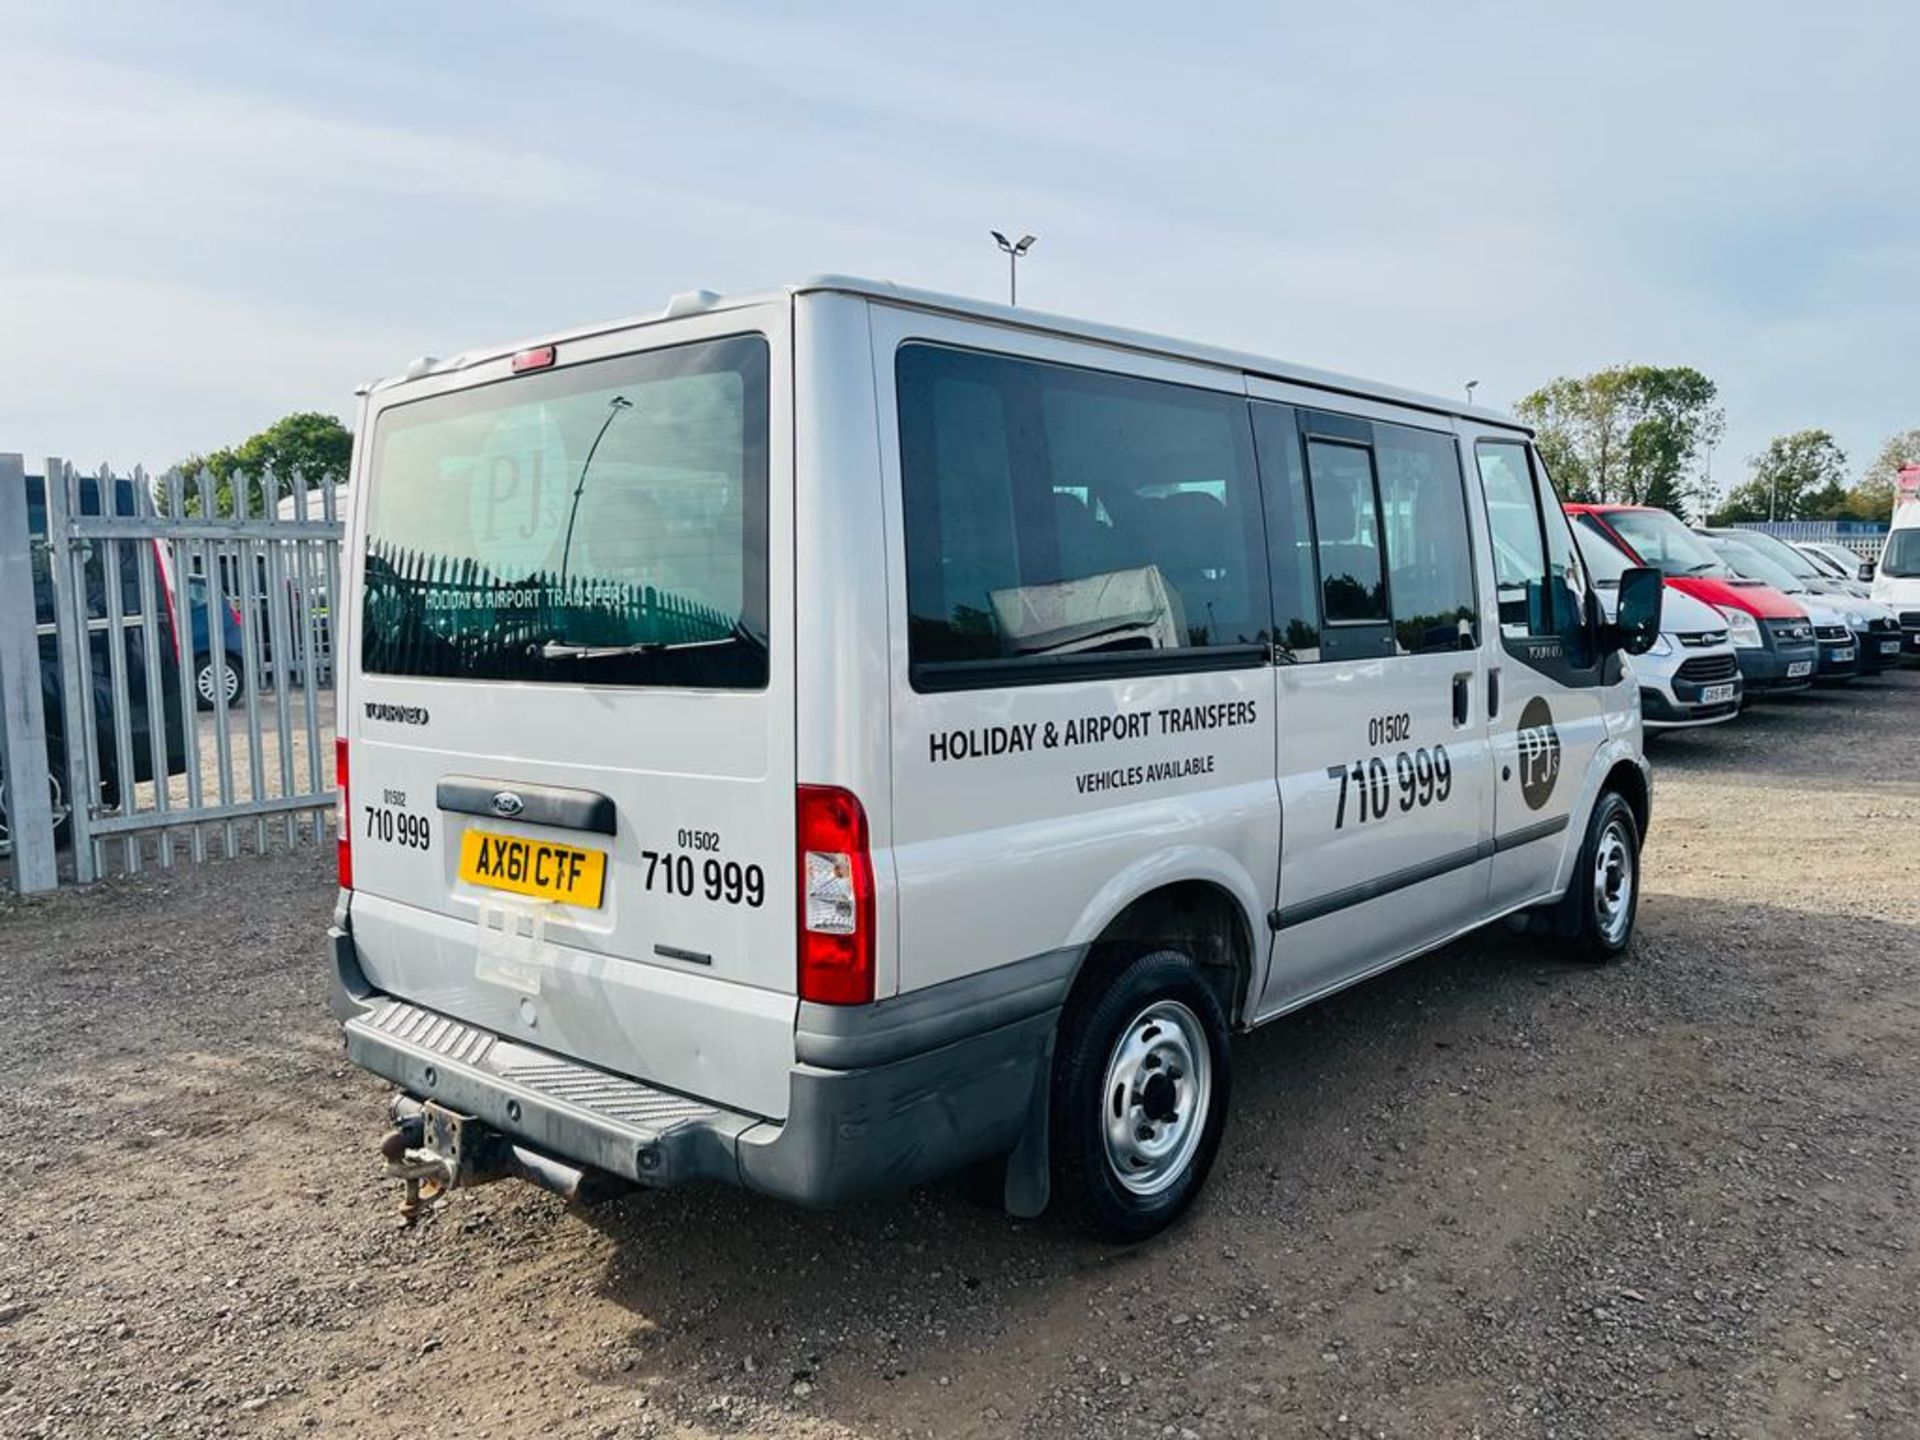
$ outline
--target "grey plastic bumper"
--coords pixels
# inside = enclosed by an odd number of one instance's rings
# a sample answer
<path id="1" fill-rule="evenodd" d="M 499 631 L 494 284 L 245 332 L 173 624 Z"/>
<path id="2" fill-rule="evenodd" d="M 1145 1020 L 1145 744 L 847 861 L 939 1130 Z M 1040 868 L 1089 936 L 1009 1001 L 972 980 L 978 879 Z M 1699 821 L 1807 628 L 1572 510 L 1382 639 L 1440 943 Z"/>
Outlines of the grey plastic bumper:
<path id="1" fill-rule="evenodd" d="M 861 1059 L 885 1052 L 885 1062 L 837 1068 L 803 1062 L 791 1068 L 788 1116 L 776 1122 L 718 1107 L 507 1039 L 372 989 L 359 966 L 349 929 L 337 924 L 330 932 L 335 974 L 334 1011 L 344 1022 L 346 1052 L 356 1064 L 395 1083 L 409 1094 L 470 1114 L 534 1149 L 657 1188 L 710 1179 L 733 1183 L 805 1205 L 829 1205 L 862 1195 L 909 1186 L 1016 1147 L 1037 1105 L 1043 1108 L 1050 1041 L 1069 973 L 1036 989 L 1027 975 L 1028 998 L 1012 1012 L 1004 1004 L 979 1007 L 988 1027 L 903 1054 L 895 1034 L 886 1045 L 837 1047 Z"/>

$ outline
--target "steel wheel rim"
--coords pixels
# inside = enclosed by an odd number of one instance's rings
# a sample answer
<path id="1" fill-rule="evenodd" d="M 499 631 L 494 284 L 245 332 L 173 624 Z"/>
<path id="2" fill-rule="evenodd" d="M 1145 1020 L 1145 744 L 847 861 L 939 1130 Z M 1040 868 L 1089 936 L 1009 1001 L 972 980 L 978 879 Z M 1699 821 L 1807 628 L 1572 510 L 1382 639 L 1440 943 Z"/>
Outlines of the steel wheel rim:
<path id="1" fill-rule="evenodd" d="M 215 690 L 216 685 L 215 664 L 210 660 L 199 672 L 197 687 L 201 697 L 211 703 L 216 699 Z M 239 675 L 232 665 L 225 668 L 225 683 L 224 693 L 218 697 L 231 703 L 239 691 Z"/>
<path id="2" fill-rule="evenodd" d="M 1212 1081 L 1211 1051 L 1205 1030 L 1196 1014 L 1180 1001 L 1162 999 L 1146 1006 L 1121 1030 L 1110 1053 L 1103 1090 L 1102 1131 L 1109 1170 L 1124 1189 L 1140 1197 L 1161 1194 L 1181 1179 L 1199 1148 L 1210 1108 Z"/>
<path id="3" fill-rule="evenodd" d="M 1593 882 L 1595 918 L 1600 933 L 1608 943 L 1617 945 L 1625 939 L 1632 915 L 1635 879 L 1633 851 L 1624 821 L 1616 816 L 1604 828 L 1595 852 Z"/>

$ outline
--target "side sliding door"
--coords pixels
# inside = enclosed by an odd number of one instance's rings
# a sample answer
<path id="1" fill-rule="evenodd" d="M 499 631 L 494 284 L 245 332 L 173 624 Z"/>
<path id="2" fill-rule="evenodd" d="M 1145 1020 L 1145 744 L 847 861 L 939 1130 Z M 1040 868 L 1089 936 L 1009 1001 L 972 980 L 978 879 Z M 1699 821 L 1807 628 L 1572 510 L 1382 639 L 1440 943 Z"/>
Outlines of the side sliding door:
<path id="1" fill-rule="evenodd" d="M 1491 843 L 1491 780 L 1486 728 L 1482 625 L 1466 484 L 1450 420 L 1353 403 L 1362 413 L 1337 413 L 1306 403 L 1270 403 L 1253 380 L 1256 442 L 1266 504 L 1275 601 L 1277 692 L 1276 766 L 1281 791 L 1282 835 L 1274 941 L 1262 1012 L 1289 1009 L 1457 932 L 1484 913 Z"/>

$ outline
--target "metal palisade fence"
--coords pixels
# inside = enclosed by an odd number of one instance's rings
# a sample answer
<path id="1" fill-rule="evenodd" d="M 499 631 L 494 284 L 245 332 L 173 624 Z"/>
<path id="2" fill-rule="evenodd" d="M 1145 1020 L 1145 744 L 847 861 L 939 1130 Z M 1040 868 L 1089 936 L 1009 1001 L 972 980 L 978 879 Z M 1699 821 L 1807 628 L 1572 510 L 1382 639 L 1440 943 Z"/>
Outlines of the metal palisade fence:
<path id="1" fill-rule="evenodd" d="M 11 851 L 15 886 L 23 893 L 174 861 L 257 852 L 326 838 L 333 802 L 333 618 L 336 613 L 343 497 L 338 488 L 260 473 L 217 482 L 211 474 L 84 474 L 55 457 L 38 476 L 26 474 L 19 457 L 0 455 L 0 845 Z"/>

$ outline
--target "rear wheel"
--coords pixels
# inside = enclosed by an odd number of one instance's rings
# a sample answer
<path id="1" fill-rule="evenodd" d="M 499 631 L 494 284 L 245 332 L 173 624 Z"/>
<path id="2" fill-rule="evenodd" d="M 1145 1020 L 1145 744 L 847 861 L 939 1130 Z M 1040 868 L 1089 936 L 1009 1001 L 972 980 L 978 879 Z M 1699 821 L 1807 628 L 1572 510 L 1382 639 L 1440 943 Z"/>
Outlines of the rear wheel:
<path id="1" fill-rule="evenodd" d="M 1574 883 L 1566 902 L 1574 908 L 1569 915 L 1571 936 L 1584 957 L 1597 961 L 1611 961 L 1625 952 L 1631 941 L 1639 899 L 1640 833 L 1632 808 L 1618 792 L 1603 792 L 1591 816 Z"/>
<path id="2" fill-rule="evenodd" d="M 1192 960 L 1178 951 L 1164 950 L 1141 955 L 1112 976 L 1104 986 L 1076 997 L 1065 1016 L 1056 1061 L 1051 1129 L 1057 1194 L 1076 1220 L 1103 1238 L 1123 1242 L 1143 1239 L 1166 1227 L 1186 1209 L 1204 1182 L 1219 1146 L 1231 1079 L 1226 1016 Z"/>

